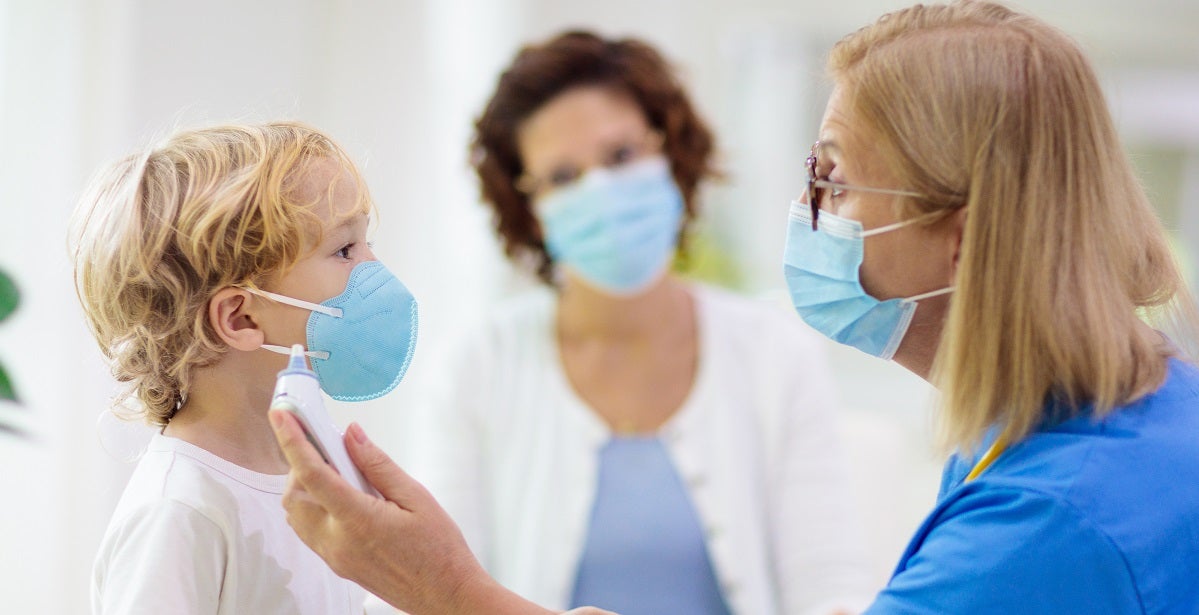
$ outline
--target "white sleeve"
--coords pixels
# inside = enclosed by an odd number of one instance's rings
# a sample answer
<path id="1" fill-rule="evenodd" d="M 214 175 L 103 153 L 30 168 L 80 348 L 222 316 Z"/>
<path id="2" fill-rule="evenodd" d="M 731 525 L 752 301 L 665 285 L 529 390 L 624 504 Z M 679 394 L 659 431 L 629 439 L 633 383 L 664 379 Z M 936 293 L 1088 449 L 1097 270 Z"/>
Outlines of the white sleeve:
<path id="1" fill-rule="evenodd" d="M 480 415 L 483 409 L 490 369 L 483 357 L 485 353 L 479 346 L 481 339 L 476 336 L 468 344 L 460 344 L 444 355 L 438 364 L 440 368 L 430 373 L 430 380 L 416 409 L 410 440 L 413 452 L 412 474 L 425 485 L 458 525 L 474 553 L 487 568 L 491 568 L 489 535 L 486 520 L 486 479 L 482 465 L 485 445 Z"/>
<path id="2" fill-rule="evenodd" d="M 163 614 L 196 615 L 217 613 L 227 557 L 225 540 L 220 529 L 214 522 L 191 507 L 175 501 L 162 500 L 134 511 L 107 531 L 95 565 L 92 586 L 92 610 L 95 615 Z"/>
<path id="3" fill-rule="evenodd" d="M 789 403 L 779 417 L 775 486 L 776 499 L 771 511 L 776 541 L 775 562 L 780 580 L 781 604 L 784 613 L 822 615 L 839 610 L 860 611 L 868 605 L 874 593 L 867 567 L 860 518 L 853 506 L 847 455 L 843 449 L 839 412 L 833 379 L 821 341 L 810 331 L 802 328 L 797 336 L 783 338 L 789 348 L 779 348 L 783 382 L 790 382 Z"/>

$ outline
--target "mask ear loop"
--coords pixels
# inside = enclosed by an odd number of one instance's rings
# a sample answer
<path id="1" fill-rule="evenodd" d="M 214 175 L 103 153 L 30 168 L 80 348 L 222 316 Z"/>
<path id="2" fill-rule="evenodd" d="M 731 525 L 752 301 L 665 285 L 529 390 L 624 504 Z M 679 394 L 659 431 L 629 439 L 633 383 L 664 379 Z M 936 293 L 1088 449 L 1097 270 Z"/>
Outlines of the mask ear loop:
<path id="1" fill-rule="evenodd" d="M 921 300 L 951 293 L 955 290 L 954 285 L 944 288 L 904 298 L 899 300 L 904 309 L 901 320 L 894 334 L 879 357 L 885 360 L 892 360 L 909 327 Z"/>
<path id="2" fill-rule="evenodd" d="M 278 302 L 320 313 L 336 318 L 341 318 L 343 313 L 342 309 L 309 302 L 278 294 L 267 291 L 245 287 L 241 287 L 248 292 L 274 300 Z"/>
<path id="3" fill-rule="evenodd" d="M 261 346 L 261 348 L 276 353 L 290 356 L 291 352 L 290 347 L 275 345 L 265 344 Z M 310 351 L 306 350 L 304 354 L 311 358 L 323 360 L 327 360 L 331 354 L 326 351 Z"/>
<path id="4" fill-rule="evenodd" d="M 915 303 L 928 298 L 948 294 L 955 291 L 955 286 L 950 286 L 944 288 L 908 297 L 901 300 L 906 303 Z"/>
<path id="5" fill-rule="evenodd" d="M 313 303 L 274 293 L 267 291 L 245 287 L 241 287 L 246 291 L 278 302 L 327 315 L 336 318 L 341 318 L 343 314 L 343 309 Z M 290 355 L 292 349 L 288 346 L 265 344 L 260 348 L 280 354 Z M 327 360 L 330 355 L 328 351 L 314 351 L 306 350 L 304 354 L 311 358 L 323 360 Z"/>
<path id="6" fill-rule="evenodd" d="M 947 211 L 933 211 L 904 220 L 872 229 L 863 231 L 860 236 L 863 238 L 884 233 L 918 223 L 947 215 Z"/>
<path id="7" fill-rule="evenodd" d="M 934 211 L 913 218 L 863 232 L 862 237 L 879 234 L 900 228 L 923 221 L 947 215 L 945 211 Z M 915 303 L 925 299 L 951 293 L 955 291 L 955 286 L 951 286 L 901 299 L 905 303 Z"/>

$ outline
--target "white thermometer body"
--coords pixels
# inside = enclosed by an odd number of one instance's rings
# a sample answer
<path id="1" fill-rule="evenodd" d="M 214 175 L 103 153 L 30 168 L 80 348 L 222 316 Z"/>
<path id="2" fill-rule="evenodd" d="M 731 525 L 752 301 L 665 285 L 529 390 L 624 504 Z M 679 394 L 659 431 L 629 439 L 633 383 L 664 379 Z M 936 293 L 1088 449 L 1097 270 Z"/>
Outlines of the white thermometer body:
<path id="1" fill-rule="evenodd" d="M 333 467 L 351 485 L 370 495 L 378 495 L 353 464 L 346 450 L 341 430 L 334 424 L 325 407 L 316 374 L 309 368 L 303 347 L 299 344 L 292 346 L 288 367 L 279 373 L 270 408 L 286 410 L 294 415 L 303 428 L 308 439 L 327 463 Z"/>

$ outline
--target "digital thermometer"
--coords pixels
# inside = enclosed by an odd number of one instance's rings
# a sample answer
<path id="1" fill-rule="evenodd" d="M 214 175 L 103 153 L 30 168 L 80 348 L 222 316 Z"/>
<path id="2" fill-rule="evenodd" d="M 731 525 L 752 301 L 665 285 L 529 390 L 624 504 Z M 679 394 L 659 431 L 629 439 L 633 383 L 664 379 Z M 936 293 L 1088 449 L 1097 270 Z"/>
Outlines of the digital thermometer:
<path id="1" fill-rule="evenodd" d="M 279 372 L 270 408 L 288 411 L 297 418 L 303 429 L 307 438 L 325 461 L 353 486 L 370 495 L 378 495 L 352 462 L 345 447 L 342 432 L 334 423 L 325 408 L 318 380 L 315 373 L 310 369 L 303 346 L 297 344 L 292 346 L 287 368 Z"/>

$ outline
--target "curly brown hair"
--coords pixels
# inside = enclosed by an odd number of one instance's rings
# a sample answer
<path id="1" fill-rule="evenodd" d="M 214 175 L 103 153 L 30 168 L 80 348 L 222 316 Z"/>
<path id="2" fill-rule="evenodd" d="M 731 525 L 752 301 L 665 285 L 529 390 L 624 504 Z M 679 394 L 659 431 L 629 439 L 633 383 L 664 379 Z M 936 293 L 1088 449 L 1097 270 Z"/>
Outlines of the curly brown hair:
<path id="1" fill-rule="evenodd" d="M 696 191 L 699 183 L 704 177 L 718 175 L 712 160 L 714 137 L 698 115 L 668 62 L 650 44 L 631 38 L 608 40 L 586 31 L 568 31 L 543 43 L 523 47 L 500 77 L 495 90 L 477 122 L 471 145 L 471 163 L 480 179 L 482 200 L 493 209 L 495 230 L 503 242 L 505 252 L 511 259 L 532 258 L 538 277 L 551 286 L 553 265 L 528 197 L 515 186 L 525 169 L 518 150 L 517 133 L 524 121 L 561 93 L 580 86 L 605 86 L 629 94 L 644 113 L 651 127 L 664 136 L 663 151 L 669 160 L 674 178 L 685 200 L 685 218 L 681 236 L 685 235 L 696 213 Z"/>

